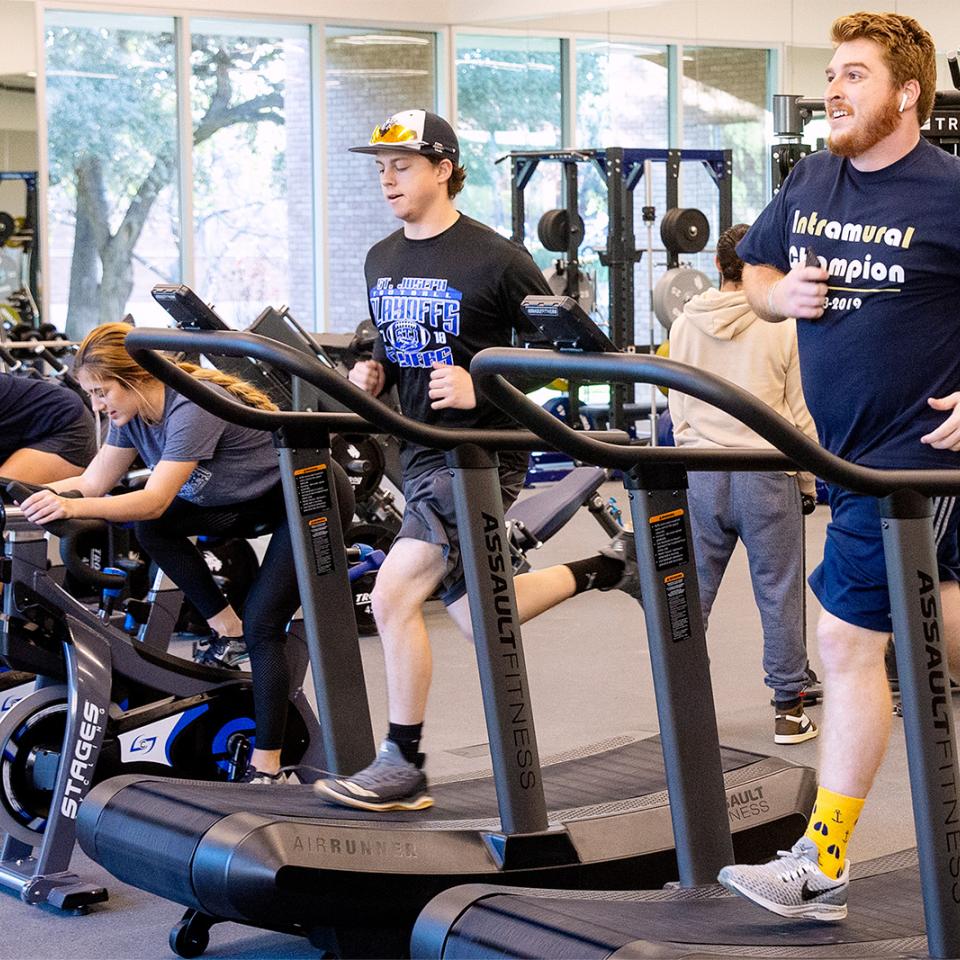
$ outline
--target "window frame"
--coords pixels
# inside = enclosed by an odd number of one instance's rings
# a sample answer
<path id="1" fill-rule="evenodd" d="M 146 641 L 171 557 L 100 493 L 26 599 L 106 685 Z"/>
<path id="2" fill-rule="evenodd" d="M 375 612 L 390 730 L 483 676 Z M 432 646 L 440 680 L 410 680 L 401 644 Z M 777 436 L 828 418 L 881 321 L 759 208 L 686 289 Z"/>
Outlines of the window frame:
<path id="1" fill-rule="evenodd" d="M 668 55 L 668 118 L 670 147 L 680 146 L 683 107 L 680 93 L 684 46 L 767 50 L 768 54 L 766 101 L 769 115 L 775 90 L 782 88 L 785 67 L 784 42 L 745 41 L 737 43 L 704 40 L 685 44 L 667 36 L 539 29 L 515 29 L 474 24 L 445 24 L 434 21 L 409 22 L 347 17 L 314 17 L 291 14 L 269 15 L 183 7 L 173 4 L 147 8 L 113 3 L 75 3 L 40 0 L 34 5 L 38 49 L 36 91 L 39 181 L 40 261 L 42 276 L 49 276 L 48 205 L 49 147 L 47 131 L 46 59 L 43 51 L 48 12 L 125 16 L 173 18 L 176 35 L 178 92 L 178 182 L 181 223 L 180 266 L 184 283 L 194 282 L 193 148 L 189 100 L 189 56 L 194 20 L 232 21 L 260 26 L 276 23 L 306 26 L 309 32 L 311 90 L 313 217 L 314 307 L 315 327 L 323 333 L 329 313 L 329 223 L 325 154 L 327 146 L 327 107 L 322 80 L 326 69 L 325 36 L 329 27 L 417 31 L 434 34 L 436 51 L 434 85 L 436 93 L 434 109 L 447 116 L 455 116 L 458 108 L 456 53 L 460 35 L 542 38 L 561 42 L 561 134 L 564 145 L 571 143 L 576 131 L 576 57 L 578 40 L 664 45 Z M 43 284 L 42 312 L 49 316 L 50 284 Z"/>

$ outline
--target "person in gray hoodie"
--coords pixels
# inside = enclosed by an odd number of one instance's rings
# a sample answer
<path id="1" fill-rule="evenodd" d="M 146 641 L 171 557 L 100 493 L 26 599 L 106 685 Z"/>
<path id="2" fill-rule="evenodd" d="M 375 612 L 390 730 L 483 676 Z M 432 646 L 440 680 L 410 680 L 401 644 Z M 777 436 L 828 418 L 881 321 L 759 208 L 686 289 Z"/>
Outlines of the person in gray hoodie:
<path id="1" fill-rule="evenodd" d="M 688 496 L 705 626 L 730 558 L 738 540 L 744 542 L 763 631 L 763 664 L 766 684 L 773 690 L 775 703 L 774 742 L 793 745 L 817 737 L 819 729 L 804 711 L 801 695 L 810 680 L 803 626 L 803 506 L 814 504 L 815 482 L 811 475 L 774 472 L 690 472 Z M 721 289 L 711 288 L 691 299 L 670 330 L 670 358 L 718 374 L 749 391 L 814 440 L 818 438 L 805 402 L 800 379 L 795 320 L 771 325 L 760 320 L 750 307 L 742 288 L 743 263 L 735 252 L 749 225 L 739 223 L 724 232 L 718 240 L 716 262 L 721 275 Z M 726 447 L 770 449 L 770 445 L 741 422 L 704 402 L 672 390 L 668 400 L 677 447 Z"/>

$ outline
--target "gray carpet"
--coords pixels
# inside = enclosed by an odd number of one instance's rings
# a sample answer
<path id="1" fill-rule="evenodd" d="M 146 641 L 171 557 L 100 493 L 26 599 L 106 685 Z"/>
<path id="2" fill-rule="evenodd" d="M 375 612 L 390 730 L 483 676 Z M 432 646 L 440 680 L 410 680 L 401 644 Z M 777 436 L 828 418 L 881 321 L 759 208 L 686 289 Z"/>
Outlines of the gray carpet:
<path id="1" fill-rule="evenodd" d="M 645 735 L 658 729 L 644 631 L 638 606 L 626 595 L 592 592 L 570 601 L 523 627 L 541 755 L 545 756 L 621 734 Z M 166 939 L 182 908 L 114 881 L 79 853 L 73 866 L 79 873 L 108 886 L 111 901 L 80 918 L 26 906 L 11 895 L 0 893 L 0 958 L 102 960 L 131 957 L 162 960 L 172 957 Z M 713 681 L 722 743 L 742 749 L 773 753 L 773 712 L 762 679 L 759 618 L 752 598 L 744 553 L 736 552 L 711 617 L 710 640 Z M 437 777 L 478 770 L 487 762 L 485 727 L 472 648 L 462 640 L 439 605 L 432 605 L 428 618 L 434 642 L 434 681 L 425 730 L 430 772 Z M 860 861 L 913 845 L 913 826 L 901 722 L 895 721 L 891 746 L 859 824 L 851 856 Z M 305 940 L 224 923 L 212 929 L 208 958 L 317 957 Z M 533 556 L 537 567 L 586 555 L 605 543 L 604 535 L 590 515 L 583 510 L 560 534 Z M 386 729 L 382 657 L 376 637 L 362 642 L 376 733 Z M 821 507 L 806 525 L 808 566 L 820 556 L 827 513 Z M 788 759 L 815 765 L 815 742 L 779 748 Z M 815 600 L 808 595 L 808 622 L 811 639 L 819 610 Z M 622 488 L 612 484 L 602 492 L 626 503 Z"/>

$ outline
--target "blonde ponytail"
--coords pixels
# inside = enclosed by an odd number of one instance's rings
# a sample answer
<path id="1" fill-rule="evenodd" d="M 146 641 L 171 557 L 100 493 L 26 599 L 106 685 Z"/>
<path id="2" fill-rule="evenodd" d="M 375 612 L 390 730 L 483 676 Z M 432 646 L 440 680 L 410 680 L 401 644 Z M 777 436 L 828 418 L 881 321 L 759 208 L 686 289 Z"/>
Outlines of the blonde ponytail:
<path id="1" fill-rule="evenodd" d="M 188 373 L 196 379 L 210 382 L 225 389 L 233 396 L 248 406 L 267 411 L 274 411 L 280 408 L 263 392 L 246 381 L 218 370 L 205 368 L 189 362 L 182 361 L 177 363 L 178 367 Z"/>
<path id="2" fill-rule="evenodd" d="M 79 346 L 74 362 L 74 375 L 84 368 L 97 380 L 114 379 L 143 398 L 142 387 L 146 383 L 157 379 L 134 361 L 125 349 L 124 342 L 132 327 L 124 323 L 108 323 L 99 326 L 90 331 Z M 223 388 L 246 405 L 263 410 L 277 410 L 278 408 L 265 393 L 243 380 L 217 370 L 210 370 L 189 362 L 180 362 L 176 365 L 198 380 L 208 381 Z"/>

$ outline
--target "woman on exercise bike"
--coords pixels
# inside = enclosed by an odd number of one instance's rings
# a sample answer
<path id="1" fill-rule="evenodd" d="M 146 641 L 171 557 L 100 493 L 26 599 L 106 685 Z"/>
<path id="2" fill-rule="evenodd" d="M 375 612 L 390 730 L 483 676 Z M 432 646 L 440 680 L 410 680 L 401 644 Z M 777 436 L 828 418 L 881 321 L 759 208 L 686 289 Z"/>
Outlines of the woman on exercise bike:
<path id="1" fill-rule="evenodd" d="M 113 322 L 90 331 L 77 352 L 74 371 L 96 410 L 110 418 L 105 444 L 80 477 L 51 484 L 52 490 L 35 493 L 21 504 L 27 519 L 40 524 L 61 518 L 93 517 L 115 522 L 132 521 L 138 542 L 199 610 L 216 635 L 205 653 L 205 662 L 232 666 L 245 649 L 249 655 L 254 684 L 256 743 L 244 781 L 275 784 L 285 779 L 279 769 L 289 682 L 285 649 L 285 626 L 300 604 L 277 457 L 270 434 L 225 422 L 163 384 L 133 361 L 123 346 L 129 326 Z M 246 597 L 242 622 L 217 585 L 190 536 L 202 534 L 242 537 L 263 532 L 265 523 L 273 533 L 260 570 Z M 236 377 L 181 362 L 179 366 L 234 398 L 259 409 L 277 409 L 267 396 Z M 107 497 L 138 454 L 152 471 L 143 489 Z M 352 511 L 352 496 L 347 478 L 334 466 L 342 510 Z M 83 498 L 61 497 L 58 491 L 79 490 Z"/>

